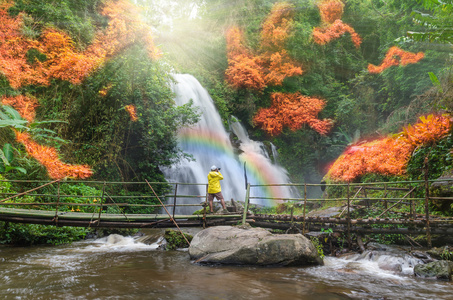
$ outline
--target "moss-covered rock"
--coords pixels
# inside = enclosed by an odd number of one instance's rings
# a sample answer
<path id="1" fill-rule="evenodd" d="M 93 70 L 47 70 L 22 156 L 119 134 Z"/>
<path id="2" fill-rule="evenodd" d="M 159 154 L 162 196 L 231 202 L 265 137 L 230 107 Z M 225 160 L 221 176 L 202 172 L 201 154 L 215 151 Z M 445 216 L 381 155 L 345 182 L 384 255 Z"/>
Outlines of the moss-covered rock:
<path id="1" fill-rule="evenodd" d="M 414 272 L 415 276 L 425 278 L 435 278 L 441 280 L 451 280 L 453 266 L 453 262 L 449 261 L 441 260 L 442 261 L 437 261 L 425 264 L 421 264 L 414 266 Z"/>
<path id="2" fill-rule="evenodd" d="M 186 238 L 182 236 L 181 232 L 170 229 L 166 229 L 164 236 L 167 242 L 166 246 L 166 250 L 175 250 L 179 248 L 185 248 L 189 247 L 189 245 L 186 240 L 186 239 L 189 241 L 190 242 L 193 238 L 193 236 L 189 234 L 183 233 Z"/>

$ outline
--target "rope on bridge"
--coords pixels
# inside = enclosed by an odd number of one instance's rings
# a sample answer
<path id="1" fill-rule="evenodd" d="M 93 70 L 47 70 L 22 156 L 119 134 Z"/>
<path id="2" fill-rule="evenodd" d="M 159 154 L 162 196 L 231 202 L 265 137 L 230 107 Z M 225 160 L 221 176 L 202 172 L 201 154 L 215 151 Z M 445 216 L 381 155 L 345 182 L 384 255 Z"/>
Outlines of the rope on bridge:
<path id="1" fill-rule="evenodd" d="M 158 199 L 162 206 L 165 210 L 170 218 L 170 219 L 175 225 L 178 229 L 181 234 L 186 241 L 189 246 L 190 246 L 190 243 L 184 234 L 181 230 L 178 225 L 174 219 L 168 211 L 165 206 L 156 193 L 152 187 L 146 179 L 145 180 L 146 182 L 151 189 L 155 195 L 157 199 Z"/>

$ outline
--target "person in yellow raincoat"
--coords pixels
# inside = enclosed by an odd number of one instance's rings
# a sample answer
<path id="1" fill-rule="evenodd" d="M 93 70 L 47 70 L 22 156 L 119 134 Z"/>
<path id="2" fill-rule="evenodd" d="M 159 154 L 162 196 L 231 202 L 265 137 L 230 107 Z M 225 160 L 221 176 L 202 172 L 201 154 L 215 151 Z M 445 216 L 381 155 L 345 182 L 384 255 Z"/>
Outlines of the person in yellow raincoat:
<path id="1" fill-rule="evenodd" d="M 208 200 L 210 208 L 211 214 L 213 211 L 213 202 L 214 198 L 220 200 L 222 207 L 226 212 L 226 208 L 223 195 L 222 196 L 221 189 L 220 180 L 223 180 L 223 176 L 220 172 L 220 168 L 218 168 L 214 165 L 213 165 L 207 177 L 208 179 Z"/>

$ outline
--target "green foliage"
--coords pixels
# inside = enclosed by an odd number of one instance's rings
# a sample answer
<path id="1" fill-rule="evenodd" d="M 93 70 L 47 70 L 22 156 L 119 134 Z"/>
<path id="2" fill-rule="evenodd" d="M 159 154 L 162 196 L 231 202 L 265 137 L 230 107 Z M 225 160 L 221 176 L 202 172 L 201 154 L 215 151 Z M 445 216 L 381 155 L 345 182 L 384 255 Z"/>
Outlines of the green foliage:
<path id="1" fill-rule="evenodd" d="M 14 158 L 13 147 L 8 143 L 7 143 L 3 145 L 3 150 L 0 149 L 0 173 L 6 173 L 10 171 L 16 170 L 25 174 L 28 172 L 25 169 L 21 167 L 13 166 L 12 165 Z"/>
<path id="2" fill-rule="evenodd" d="M 412 31 L 408 32 L 409 37 L 410 37 L 417 41 L 428 41 L 432 43 L 453 43 L 453 21 L 451 17 L 453 13 L 453 0 L 445 0 L 441 1 L 437 0 L 419 0 L 417 2 L 422 3 L 425 9 L 429 11 L 429 14 L 421 10 L 414 10 L 411 15 L 415 21 L 424 26 L 422 31 Z"/>
<path id="3" fill-rule="evenodd" d="M 36 141 L 41 142 L 47 142 L 52 141 L 60 143 L 65 143 L 68 142 L 56 136 L 56 132 L 52 130 L 44 127 L 50 124 L 60 123 L 64 123 L 64 121 L 55 120 L 35 121 L 30 123 L 22 118 L 18 111 L 13 108 L 9 106 L 2 105 L 0 108 L 0 128 L 13 128 L 19 131 L 25 131 L 31 134 Z"/>
<path id="4" fill-rule="evenodd" d="M 25 34 L 31 37 L 37 37 L 42 29 L 47 26 L 53 26 L 67 31 L 78 44 L 87 44 L 91 42 L 96 32 L 95 24 L 106 24 L 106 20 L 97 13 L 99 5 L 103 2 L 100 0 L 72 0 L 52 1 L 30 0 L 16 0 L 14 6 L 10 8 L 9 12 L 13 15 L 23 12 L 27 13 L 24 25 L 25 25 L 23 30 Z"/>
<path id="5" fill-rule="evenodd" d="M 310 239 L 312 243 L 315 247 L 317 250 L 318 254 L 322 260 L 325 256 L 322 243 L 321 243 L 317 237 L 312 237 L 311 235 Z"/>
<path id="6" fill-rule="evenodd" d="M 11 183 L 7 181 L 3 181 L 7 179 L 0 174 L 0 194 L 3 193 L 12 193 L 13 191 L 13 189 Z M 1 197 L 3 198 L 3 194 Z"/>
<path id="7" fill-rule="evenodd" d="M 428 158 L 428 171 L 429 179 L 437 179 L 444 172 L 453 168 L 453 159 L 451 155 L 451 150 L 453 147 L 453 138 L 451 134 L 433 145 L 417 148 L 414 152 L 407 166 L 407 172 L 410 178 L 414 180 L 423 180 L 424 176 L 424 161 L 427 156 Z"/>
<path id="8" fill-rule="evenodd" d="M 7 127 L 11 127 L 19 130 L 23 130 L 28 129 L 26 125 L 28 122 L 22 118 L 18 112 L 16 110 L 9 106 L 2 105 L 0 108 L 0 128 Z"/>
<path id="9" fill-rule="evenodd" d="M 100 208 L 93 206 L 79 206 L 75 204 L 99 204 L 102 196 L 102 190 L 86 185 L 82 183 L 75 183 L 67 182 L 69 183 L 61 182 L 60 185 L 60 195 L 83 196 L 87 196 L 87 198 L 81 197 L 62 197 L 59 202 L 73 203 L 76 205 L 72 206 L 60 206 L 59 209 L 61 211 L 69 211 L 92 212 L 98 212 Z M 55 201 L 55 199 L 52 200 Z"/>
<path id="10" fill-rule="evenodd" d="M 447 247 L 445 247 L 441 254 L 441 258 L 444 260 L 446 260 L 453 261 L 453 252 L 449 251 Z"/>
<path id="11" fill-rule="evenodd" d="M 170 165 L 185 156 L 176 148 L 176 132 L 178 128 L 191 124 L 199 119 L 191 104 L 175 108 L 169 84 L 172 78 L 167 74 L 168 69 L 161 63 L 151 61 L 142 47 L 136 46 L 128 50 L 109 62 L 104 67 L 91 77 L 79 88 L 68 92 L 70 97 L 54 97 L 52 91 L 43 95 L 46 107 L 57 109 L 47 111 L 46 115 L 59 116 L 68 121 L 68 126 L 61 129 L 61 134 L 74 142 L 61 149 L 67 153 L 73 153 L 76 159 L 94 167 L 96 177 L 111 180 L 127 181 L 136 180 L 163 181 L 163 176 L 158 167 Z M 135 105 L 139 120 L 133 123 L 123 106 L 131 104 Z M 111 87 L 105 97 L 100 96 L 99 91 L 108 86 Z M 68 110 L 61 110 L 62 106 Z"/>
<path id="12" fill-rule="evenodd" d="M 0 243 L 18 246 L 28 246 L 44 244 L 49 244 L 56 245 L 70 243 L 84 238 L 88 229 L 75 227 L 60 227 L 44 225 L 25 224 L 21 224 L 0 222 Z"/>
<path id="13" fill-rule="evenodd" d="M 179 231 L 172 230 L 168 228 L 165 232 L 164 236 L 167 242 L 166 249 L 167 250 L 175 250 L 179 248 L 185 248 L 189 247 L 185 239 Z M 189 234 L 187 234 L 183 233 L 186 238 L 190 243 L 194 237 Z"/>

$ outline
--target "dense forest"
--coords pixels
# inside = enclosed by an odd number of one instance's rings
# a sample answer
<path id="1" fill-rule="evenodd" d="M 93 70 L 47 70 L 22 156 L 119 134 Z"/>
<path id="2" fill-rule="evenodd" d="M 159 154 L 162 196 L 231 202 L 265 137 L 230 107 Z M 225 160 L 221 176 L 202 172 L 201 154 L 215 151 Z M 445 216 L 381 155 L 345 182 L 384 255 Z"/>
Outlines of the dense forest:
<path id="1" fill-rule="evenodd" d="M 170 165 L 188 156 L 177 148 L 176 130 L 197 123 L 200 114 L 194 105 L 175 106 L 171 89 L 172 73 L 188 73 L 193 75 L 208 89 L 225 123 L 233 116 L 243 123 L 253 139 L 276 144 L 283 165 L 294 182 L 351 181 L 392 178 L 419 178 L 425 157 L 429 157 L 430 175 L 433 179 L 452 168 L 451 112 L 453 108 L 452 79 L 452 1 L 366 0 L 304 0 L 282 1 L 260 0 L 187 0 L 173 1 L 141 0 L 64 0 L 60 1 L 2 0 L 0 4 L 0 165 L 0 179 L 52 179 L 69 178 L 128 181 L 165 181 L 159 167 Z M 2 190 L 15 188 L 1 184 Z"/>

